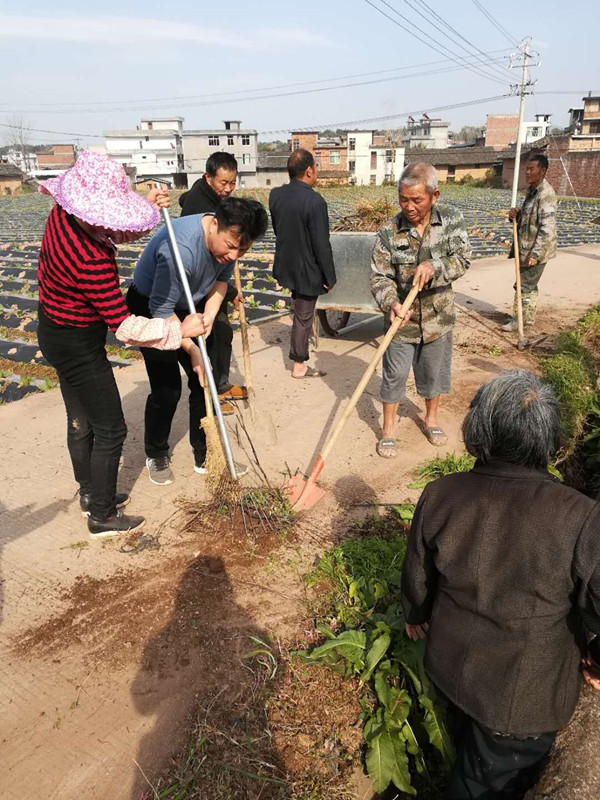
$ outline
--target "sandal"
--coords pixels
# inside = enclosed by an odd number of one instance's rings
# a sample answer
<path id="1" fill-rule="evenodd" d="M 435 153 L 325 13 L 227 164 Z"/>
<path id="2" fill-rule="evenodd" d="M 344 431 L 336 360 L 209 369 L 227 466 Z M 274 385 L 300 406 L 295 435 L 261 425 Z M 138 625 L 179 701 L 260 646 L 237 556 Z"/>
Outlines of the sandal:
<path id="1" fill-rule="evenodd" d="M 327 373 L 309 366 L 308 365 L 306 373 L 302 376 L 294 376 L 292 373 L 292 377 L 296 379 L 301 379 L 317 377 L 324 377 Z"/>
<path id="2" fill-rule="evenodd" d="M 377 454 L 384 458 L 393 458 L 398 455 L 397 448 L 397 440 L 394 438 L 384 437 L 378 441 L 376 448 Z"/>
<path id="3" fill-rule="evenodd" d="M 438 427 L 425 427 L 423 430 L 424 434 L 428 440 L 433 446 L 440 447 L 445 445 L 448 441 L 448 437 L 445 433 L 442 428 Z"/>

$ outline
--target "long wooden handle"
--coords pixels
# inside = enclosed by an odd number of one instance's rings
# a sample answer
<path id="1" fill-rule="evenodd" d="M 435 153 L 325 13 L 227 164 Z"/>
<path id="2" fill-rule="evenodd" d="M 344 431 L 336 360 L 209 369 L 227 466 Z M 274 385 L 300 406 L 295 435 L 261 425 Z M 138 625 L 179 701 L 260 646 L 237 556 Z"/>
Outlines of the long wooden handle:
<path id="1" fill-rule="evenodd" d="M 518 228 L 517 217 L 513 221 L 514 250 L 515 258 L 516 284 L 515 282 L 516 290 L 517 324 L 518 332 L 518 338 L 520 343 L 525 341 L 524 332 L 522 297 L 521 286 L 520 263 Z"/>
<path id="2" fill-rule="evenodd" d="M 244 374 L 245 384 L 248 391 L 248 399 L 252 410 L 252 404 L 253 384 L 250 357 L 250 352 L 248 332 L 248 327 L 245 310 L 244 303 L 239 303 L 239 316 L 242 341 L 244 368 Z M 234 267 L 234 282 L 238 293 L 242 293 L 242 287 L 238 261 L 236 261 Z"/>
<path id="3" fill-rule="evenodd" d="M 384 338 L 376 351 L 342 415 L 335 425 L 309 476 L 309 481 L 314 481 L 318 477 L 331 450 L 338 436 L 353 410 L 388 347 L 398 330 L 406 314 L 412 305 L 419 291 L 418 287 L 414 285 L 402 305 L 400 311 L 390 326 Z"/>

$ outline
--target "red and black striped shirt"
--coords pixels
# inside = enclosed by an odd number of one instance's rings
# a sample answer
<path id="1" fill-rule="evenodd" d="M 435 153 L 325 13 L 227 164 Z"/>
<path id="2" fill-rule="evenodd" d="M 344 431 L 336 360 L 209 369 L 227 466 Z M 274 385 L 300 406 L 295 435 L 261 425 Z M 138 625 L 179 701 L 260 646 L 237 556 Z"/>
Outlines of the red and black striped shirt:
<path id="1" fill-rule="evenodd" d="M 85 327 L 102 320 L 114 331 L 130 315 L 121 292 L 114 247 L 91 238 L 63 208 L 57 204 L 52 210 L 47 221 L 41 245 L 38 271 L 39 301 L 46 315 L 57 324 L 72 327 Z"/>

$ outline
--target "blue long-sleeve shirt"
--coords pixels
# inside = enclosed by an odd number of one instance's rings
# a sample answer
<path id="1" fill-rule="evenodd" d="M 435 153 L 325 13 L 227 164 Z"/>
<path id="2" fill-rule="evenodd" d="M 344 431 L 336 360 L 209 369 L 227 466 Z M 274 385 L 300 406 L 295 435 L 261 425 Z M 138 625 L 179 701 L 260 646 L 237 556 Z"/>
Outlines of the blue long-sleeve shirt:
<path id="1" fill-rule="evenodd" d="M 135 268 L 133 280 L 138 291 L 149 299 L 149 309 L 153 317 L 167 318 L 173 315 L 176 310 L 187 310 L 187 305 L 183 289 L 172 253 L 166 228 L 163 226 L 152 238 L 144 250 Z M 220 264 L 209 251 L 206 244 L 202 220 L 205 214 L 200 214 L 174 219 L 172 223 L 193 298 L 196 304 L 207 296 L 217 281 L 227 282 L 232 276 L 234 263 Z"/>

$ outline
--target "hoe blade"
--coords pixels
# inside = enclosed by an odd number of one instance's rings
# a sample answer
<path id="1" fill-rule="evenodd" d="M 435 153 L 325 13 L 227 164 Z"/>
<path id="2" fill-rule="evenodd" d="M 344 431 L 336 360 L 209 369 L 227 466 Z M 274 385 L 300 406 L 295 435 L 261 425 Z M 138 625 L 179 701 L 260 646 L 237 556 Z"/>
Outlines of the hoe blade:
<path id="1" fill-rule="evenodd" d="M 324 496 L 325 491 L 319 487 L 314 481 L 306 480 L 297 475 L 291 479 L 286 488 L 286 491 L 293 510 L 297 513 L 309 510 Z"/>

